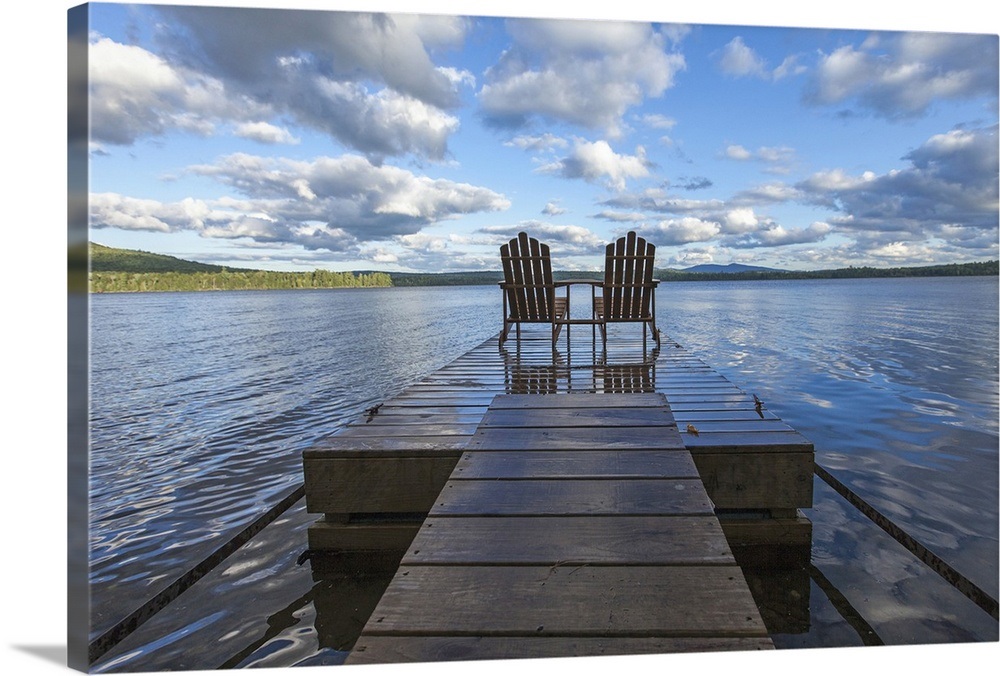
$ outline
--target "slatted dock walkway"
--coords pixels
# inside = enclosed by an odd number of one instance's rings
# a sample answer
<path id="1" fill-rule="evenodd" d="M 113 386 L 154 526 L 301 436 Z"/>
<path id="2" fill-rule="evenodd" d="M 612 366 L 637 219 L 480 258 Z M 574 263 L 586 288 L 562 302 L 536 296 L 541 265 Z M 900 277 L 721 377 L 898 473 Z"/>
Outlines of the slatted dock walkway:
<path id="1" fill-rule="evenodd" d="M 388 595 L 351 658 L 351 662 L 682 651 L 767 647 L 768 641 L 745 585 L 736 591 L 725 585 L 743 579 L 733 561 L 778 537 L 808 556 L 812 526 L 797 511 L 812 504 L 813 446 L 765 406 L 666 336 L 660 349 L 643 349 L 639 340 L 609 339 L 608 355 L 595 354 L 589 331 L 575 331 L 570 351 L 563 342 L 554 356 L 547 336 L 508 342 L 501 351 L 493 337 L 365 414 L 342 432 L 303 454 L 308 510 L 323 515 L 309 530 L 310 548 L 320 550 L 390 550 L 407 552 L 390 588 L 408 593 Z M 693 576 L 704 576 L 680 609 L 672 602 Z M 478 613 L 481 621 L 498 614 L 509 624 L 472 626 L 470 619 Z M 529 601 L 516 612 L 498 604 L 514 594 Z M 664 410 L 659 425 L 651 424 L 650 409 Z M 573 447 L 593 442 L 602 450 Z M 655 609 L 642 599 L 659 598 Z"/>
<path id="2" fill-rule="evenodd" d="M 768 648 L 772 645 L 742 573 L 734 558 L 663 394 L 553 395 L 496 395 L 348 659 L 348 663 L 366 663 Z"/>

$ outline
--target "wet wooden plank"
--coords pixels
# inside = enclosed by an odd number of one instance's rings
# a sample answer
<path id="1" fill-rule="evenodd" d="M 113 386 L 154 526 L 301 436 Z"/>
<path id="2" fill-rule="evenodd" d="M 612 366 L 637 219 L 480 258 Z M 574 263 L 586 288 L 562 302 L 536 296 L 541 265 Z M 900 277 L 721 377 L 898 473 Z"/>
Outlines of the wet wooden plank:
<path id="1" fill-rule="evenodd" d="M 718 520 L 712 516 L 682 516 L 669 518 L 641 516 L 607 518 L 591 517 L 428 518 L 403 558 L 403 565 L 466 564 L 517 565 L 718 565 L 735 563 Z"/>
<path id="2" fill-rule="evenodd" d="M 700 435 L 714 433 L 736 433 L 755 434 L 763 432 L 790 432 L 794 431 L 783 421 L 775 419 L 762 419 L 756 416 L 742 420 L 701 420 L 696 423 L 692 422 Z M 685 423 L 678 428 L 683 433 L 689 433 Z"/>
<path id="3" fill-rule="evenodd" d="M 726 404 L 741 403 L 749 403 L 752 408 L 753 400 L 749 395 L 735 390 L 731 393 L 672 393 L 668 395 L 668 399 L 672 408 L 677 404 L 692 403 L 712 404 L 722 406 Z"/>
<path id="4" fill-rule="evenodd" d="M 686 447 L 695 454 L 705 451 L 720 453 L 740 453 L 749 451 L 760 452 L 786 452 L 800 450 L 812 450 L 812 444 L 804 437 L 790 428 L 784 431 L 738 432 L 707 432 L 696 434 L 685 433 L 685 428 L 681 428 L 681 435 Z"/>
<path id="5" fill-rule="evenodd" d="M 672 409 L 672 414 L 679 425 L 684 425 L 688 423 L 701 421 L 705 422 L 738 421 L 759 421 L 763 420 L 778 421 L 778 417 L 770 411 L 762 410 L 759 415 L 752 407 L 743 409 L 697 411 Z"/>
<path id="6" fill-rule="evenodd" d="M 479 429 L 469 442 L 468 450 L 514 450 L 529 448 L 541 450 L 567 448 L 600 450 L 605 449 L 678 449 L 684 447 L 674 427 L 630 427 L 624 435 L 620 429 L 608 428 L 551 428 L 547 429 L 525 428 L 506 428 L 491 430 Z"/>
<path id="7" fill-rule="evenodd" d="M 416 415 L 421 416 L 425 415 L 434 416 L 438 415 L 481 418 L 489 408 L 488 404 L 469 404 L 458 406 L 421 405 L 409 406 L 402 406 L 385 404 L 380 407 L 377 416 L 411 416 Z"/>
<path id="8" fill-rule="evenodd" d="M 359 423 L 348 426 L 347 430 L 353 438 L 415 436 L 451 436 L 458 435 L 469 437 L 474 434 L 478 425 L 474 422 L 458 424 L 449 423 L 445 421 L 429 423 L 414 423 L 405 425 L 395 424 L 386 424 L 379 420 L 374 420 L 370 423 Z"/>
<path id="9" fill-rule="evenodd" d="M 685 450 L 661 451 L 620 451 L 598 450 L 585 452 L 573 451 L 525 451 L 517 453 L 480 451 L 464 453 L 456 466 L 451 478 L 465 480 L 477 479 L 580 478 L 700 478 L 690 453 Z"/>
<path id="10" fill-rule="evenodd" d="M 588 407 L 583 408 L 491 409 L 481 418 L 480 429 L 499 427 L 593 427 L 676 426 L 675 420 L 667 407 L 627 408 L 602 408 Z"/>
<path id="11" fill-rule="evenodd" d="M 496 394 L 490 393 L 463 393 L 456 391 L 448 393 L 432 393 L 428 394 L 412 393 L 408 391 L 386 402 L 394 406 L 416 406 L 420 407 L 433 406 L 488 406 Z"/>
<path id="12" fill-rule="evenodd" d="M 423 410 L 409 414 L 406 409 L 395 408 L 383 410 L 381 407 L 375 416 L 367 416 L 357 423 L 353 423 L 350 427 L 364 426 L 439 424 L 450 426 L 461 426 L 472 425 L 474 430 L 482 419 L 485 410 L 473 413 L 459 412 L 442 408 L 432 411 Z"/>
<path id="13" fill-rule="evenodd" d="M 347 659 L 346 664 L 350 665 L 410 662 L 435 662 L 489 659 L 544 658 L 572 656 L 583 657 L 702 652 L 774 650 L 773 642 L 764 638 L 730 638 L 700 637 L 696 638 L 558 637 L 489 636 L 481 637 L 455 636 L 363 636 Z"/>
<path id="14" fill-rule="evenodd" d="M 714 514 L 713 507 L 699 479 L 649 479 L 645 480 L 623 479 L 601 480 L 580 479 L 576 480 L 547 480 L 449 481 L 435 501 L 430 514 L 434 515 L 602 515 L 614 514 L 621 515 L 695 515 Z"/>
<path id="15" fill-rule="evenodd" d="M 682 637 L 764 637 L 768 635 L 738 566 L 589 566 L 570 568 L 541 566 L 403 566 L 393 579 L 364 630 L 363 637 L 396 633 L 469 636 L 525 636 Z"/>
<path id="16" fill-rule="evenodd" d="M 717 411 L 747 411 L 756 412 L 755 402 L 749 396 L 739 398 L 730 398 L 726 400 L 690 401 L 682 401 L 670 400 L 670 406 L 674 415 L 678 418 L 685 413 Z M 762 409 L 766 415 L 768 409 Z"/>
<path id="17" fill-rule="evenodd" d="M 417 397 L 409 397 L 402 394 L 386 401 L 381 407 L 388 408 L 453 409 L 486 410 L 492 398 L 480 396 L 473 398 L 462 397 L 458 392 L 449 397 L 440 397 L 432 399 Z"/>

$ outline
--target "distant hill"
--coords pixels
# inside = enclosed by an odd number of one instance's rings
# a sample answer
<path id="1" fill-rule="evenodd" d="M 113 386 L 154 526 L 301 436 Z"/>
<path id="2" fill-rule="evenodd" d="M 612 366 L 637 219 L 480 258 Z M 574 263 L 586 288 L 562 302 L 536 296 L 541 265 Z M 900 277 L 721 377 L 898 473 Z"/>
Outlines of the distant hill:
<path id="1" fill-rule="evenodd" d="M 114 248 L 94 243 L 90 243 L 91 272 L 129 272 L 138 273 L 161 272 L 221 272 L 228 269 L 222 266 L 199 263 L 161 254 L 157 254 L 140 251 Z"/>
<path id="2" fill-rule="evenodd" d="M 731 274 L 751 272 L 758 272 L 779 273 L 787 271 L 779 269 L 733 263 L 727 265 L 711 264 L 702 264 L 686 268 L 680 269 L 679 272 L 692 273 Z"/>

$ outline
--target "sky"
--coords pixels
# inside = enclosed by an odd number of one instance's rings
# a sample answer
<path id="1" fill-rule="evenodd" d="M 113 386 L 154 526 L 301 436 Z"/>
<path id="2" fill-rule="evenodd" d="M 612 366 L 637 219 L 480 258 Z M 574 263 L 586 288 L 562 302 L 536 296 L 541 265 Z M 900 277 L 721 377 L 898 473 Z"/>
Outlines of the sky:
<path id="1" fill-rule="evenodd" d="M 792 269 L 910 266 L 998 259 L 998 41 L 995 33 L 897 31 L 891 23 L 868 29 L 782 27 L 687 21 L 504 17 L 495 13 L 373 13 L 256 7 L 90 4 L 89 36 L 89 187 L 86 199 L 72 205 L 90 222 L 90 241 L 222 265 L 278 270 L 497 271 L 499 246 L 522 230 L 550 245 L 555 269 L 599 270 L 605 245 L 632 229 L 656 245 L 658 268 L 737 263 Z"/>

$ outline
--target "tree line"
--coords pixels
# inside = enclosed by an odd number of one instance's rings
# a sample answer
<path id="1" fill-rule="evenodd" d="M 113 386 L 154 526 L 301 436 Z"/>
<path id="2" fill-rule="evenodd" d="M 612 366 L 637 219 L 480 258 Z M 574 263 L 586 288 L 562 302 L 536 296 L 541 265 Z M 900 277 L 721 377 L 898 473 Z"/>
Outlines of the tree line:
<path id="1" fill-rule="evenodd" d="M 341 288 L 408 286 L 494 285 L 503 279 L 500 271 L 487 271 L 440 273 L 407 273 L 370 271 L 340 272 L 317 270 L 310 272 L 281 272 L 234 268 L 189 261 L 166 255 L 107 247 L 89 242 L 89 276 L 91 292 L 238 290 L 264 289 Z M 691 272 L 668 269 L 657 269 L 653 276 L 664 282 L 866 278 L 946 276 L 998 276 L 999 261 L 993 261 L 911 267 L 877 268 L 865 266 L 813 271 L 760 270 L 737 272 Z M 603 278 L 603 271 L 552 271 L 555 281 L 574 278 Z M 70 268 L 87 267 L 86 253 L 74 249 L 70 253 Z"/>
<path id="2" fill-rule="evenodd" d="M 733 272 L 734 273 L 710 272 L 697 273 L 669 270 L 657 270 L 655 276 L 662 281 L 710 281 L 765 280 L 821 279 L 880 278 L 959 276 L 998 276 L 1000 272 L 1000 261 L 987 261 L 961 264 L 951 264 L 909 267 L 878 268 L 865 266 L 809 271 L 783 271 L 777 270 Z"/>
<path id="3" fill-rule="evenodd" d="M 656 269 L 653 276 L 662 282 L 783 280 L 806 279 L 883 278 L 944 276 L 998 276 L 1000 262 L 996 261 L 911 267 L 877 268 L 867 266 L 811 271 L 789 271 L 777 270 L 730 272 L 691 272 L 668 269 Z M 442 273 L 389 273 L 393 286 L 430 286 L 495 284 L 503 279 L 502 271 L 488 272 Z M 553 271 L 553 279 L 557 281 L 576 278 L 604 279 L 604 271 Z"/>
<path id="4" fill-rule="evenodd" d="M 128 292 L 239 290 L 387 287 L 393 285 L 390 276 L 385 273 L 367 273 L 359 274 L 321 270 L 309 272 L 284 272 L 253 270 L 224 270 L 220 272 L 90 272 L 90 289 L 91 293 Z"/>

